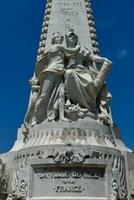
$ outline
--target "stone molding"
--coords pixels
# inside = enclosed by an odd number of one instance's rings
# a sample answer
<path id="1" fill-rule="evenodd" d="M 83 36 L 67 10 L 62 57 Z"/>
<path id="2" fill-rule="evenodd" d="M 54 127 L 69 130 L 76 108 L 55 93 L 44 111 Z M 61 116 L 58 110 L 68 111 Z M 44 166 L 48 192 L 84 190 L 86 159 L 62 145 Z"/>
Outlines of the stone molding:
<path id="1" fill-rule="evenodd" d="M 42 123 L 30 128 L 26 139 L 25 139 L 23 148 L 33 147 L 37 146 L 48 145 L 56 145 L 54 144 L 61 145 L 84 145 L 105 146 L 114 148 L 115 144 L 113 136 L 110 128 L 104 125 L 102 125 L 95 121 L 87 121 L 81 120 L 83 121 L 75 122 L 71 122 L 66 123 L 64 122 Z"/>
<path id="2" fill-rule="evenodd" d="M 45 51 L 45 47 L 47 35 L 49 22 L 51 11 L 52 4 L 52 0 L 47 0 L 46 6 L 45 9 L 43 22 L 42 27 L 40 39 L 38 51 L 37 57 L 37 61 L 39 60 L 42 55 L 43 55 Z"/>
<path id="3" fill-rule="evenodd" d="M 96 55 L 100 55 L 99 45 L 96 32 L 95 24 L 93 16 L 92 6 L 91 4 L 91 0 L 89 1 L 90 0 L 85 0 L 85 5 L 87 13 L 88 22 L 89 26 L 89 31 L 92 43 L 93 51 L 94 54 Z"/>

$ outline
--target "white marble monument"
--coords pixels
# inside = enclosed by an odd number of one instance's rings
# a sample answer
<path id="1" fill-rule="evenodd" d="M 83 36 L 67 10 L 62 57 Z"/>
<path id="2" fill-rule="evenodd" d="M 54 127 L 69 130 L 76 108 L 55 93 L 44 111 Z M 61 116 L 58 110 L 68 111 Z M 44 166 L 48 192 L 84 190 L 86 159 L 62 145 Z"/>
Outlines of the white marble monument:
<path id="1" fill-rule="evenodd" d="M 107 58 L 100 55 L 99 45 L 97 39 L 95 25 L 90 1 L 86 0 L 47 0 L 44 17 L 40 40 L 34 76 L 30 79 L 31 91 L 28 108 L 22 125 L 19 129 L 17 139 L 13 147 L 10 152 L 0 155 L 0 200 L 67 200 L 125 200 L 134 199 L 134 153 L 125 146 L 121 138 L 119 130 L 113 123 L 111 110 L 109 104 L 112 96 L 108 90 L 106 83 L 107 78 L 112 66 L 112 62 Z"/>

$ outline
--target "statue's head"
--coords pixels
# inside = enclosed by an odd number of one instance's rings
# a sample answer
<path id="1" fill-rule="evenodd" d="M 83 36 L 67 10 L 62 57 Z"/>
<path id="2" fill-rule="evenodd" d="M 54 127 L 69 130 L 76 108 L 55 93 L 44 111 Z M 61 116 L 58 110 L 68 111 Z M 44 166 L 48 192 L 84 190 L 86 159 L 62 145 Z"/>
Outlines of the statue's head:
<path id="1" fill-rule="evenodd" d="M 62 44 L 64 39 L 64 37 L 58 32 L 54 33 L 53 32 L 52 42 L 53 46 L 55 44 Z"/>
<path id="2" fill-rule="evenodd" d="M 67 47 L 71 47 L 72 48 L 76 47 L 76 46 L 78 42 L 78 36 L 75 34 L 73 29 L 72 28 L 66 36 L 66 43 Z"/>

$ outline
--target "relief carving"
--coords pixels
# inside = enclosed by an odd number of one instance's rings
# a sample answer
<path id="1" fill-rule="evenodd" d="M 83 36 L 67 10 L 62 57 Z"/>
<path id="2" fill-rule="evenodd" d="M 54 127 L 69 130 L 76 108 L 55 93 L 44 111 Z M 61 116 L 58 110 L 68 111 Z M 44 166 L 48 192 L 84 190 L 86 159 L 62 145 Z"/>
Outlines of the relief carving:
<path id="1" fill-rule="evenodd" d="M 66 40 L 66 48 L 62 45 L 64 38 L 59 32 L 54 33 L 52 39 L 52 46 L 49 51 L 44 54 L 38 62 L 35 72 L 35 77 L 31 80 L 32 88 L 32 93 L 31 102 L 29 106 L 28 111 L 25 118 L 24 124 L 28 130 L 28 126 L 33 126 L 44 121 L 75 121 L 79 119 L 89 118 L 93 118 L 95 119 L 99 118 L 102 123 L 109 125 L 109 109 L 109 104 L 108 97 L 106 97 L 105 104 L 100 95 L 109 71 L 110 71 L 112 63 L 106 58 L 98 56 L 92 55 L 90 51 L 84 47 L 78 45 L 78 36 L 74 32 L 74 30 L 70 30 L 68 34 L 65 36 Z M 99 71 L 96 67 L 97 62 L 102 66 Z M 98 106 L 97 100 L 99 97 L 100 105 Z"/>
<path id="2" fill-rule="evenodd" d="M 21 180 L 21 182 L 17 184 L 15 188 L 13 189 L 12 190 L 10 194 L 8 195 L 7 200 L 26 200 L 27 199 L 27 195 L 28 189 L 27 188 L 27 184 L 25 180 Z"/>
<path id="3" fill-rule="evenodd" d="M 109 154 L 99 152 L 95 151 L 91 151 L 91 152 L 85 150 L 81 150 L 77 152 L 74 153 L 72 150 L 69 150 L 62 153 L 57 152 L 59 151 L 53 151 L 53 153 L 46 157 L 49 158 L 53 159 L 55 163 L 84 163 L 86 159 L 111 159 L 112 156 Z M 42 158 L 42 156 L 39 157 Z"/>
<path id="4" fill-rule="evenodd" d="M 27 194 L 28 190 L 27 183 L 24 179 L 21 179 L 21 170 L 25 165 L 24 163 L 20 163 L 18 168 L 14 169 L 13 174 L 12 185 L 11 189 L 11 193 L 9 194 L 8 195 L 7 200 L 26 200 L 27 198 Z"/>
<path id="5" fill-rule="evenodd" d="M 17 198 L 21 200 L 26 200 L 27 196 L 28 189 L 27 188 L 27 184 L 25 180 L 21 180 L 19 191 L 18 196 Z"/>
<path id="6" fill-rule="evenodd" d="M 131 198 L 134 199 L 134 187 L 131 191 Z"/>
<path id="7" fill-rule="evenodd" d="M 12 191 L 8 196 L 6 200 L 18 200 L 16 195 L 14 191 Z"/>
<path id="8" fill-rule="evenodd" d="M 116 200 L 125 200 L 127 199 L 127 195 L 126 180 L 125 169 L 124 158 L 123 156 L 119 157 L 120 156 L 115 156 L 114 158 L 112 171 L 113 173 L 112 187 L 113 189 L 113 198 Z"/>
<path id="9" fill-rule="evenodd" d="M 5 164 L 3 160 L 1 158 L 0 160 L 0 193 L 5 193 L 7 189 L 8 183 L 8 177 L 5 173 Z"/>

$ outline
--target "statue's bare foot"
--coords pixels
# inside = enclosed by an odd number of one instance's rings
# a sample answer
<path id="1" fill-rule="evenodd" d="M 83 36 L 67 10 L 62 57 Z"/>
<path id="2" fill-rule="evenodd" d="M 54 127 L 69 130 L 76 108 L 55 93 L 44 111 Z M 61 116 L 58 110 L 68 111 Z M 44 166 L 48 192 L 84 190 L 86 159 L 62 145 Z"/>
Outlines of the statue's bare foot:
<path id="1" fill-rule="evenodd" d="M 37 124 L 35 120 L 33 120 L 31 124 L 32 127 L 36 125 Z"/>
<path id="2" fill-rule="evenodd" d="M 55 122 L 55 120 L 53 119 L 48 119 L 48 122 Z"/>
<path id="3" fill-rule="evenodd" d="M 71 103 L 69 99 L 67 99 L 66 104 L 65 104 L 67 108 L 71 106 Z"/>
<path id="4" fill-rule="evenodd" d="M 61 117 L 60 120 L 62 122 L 70 122 L 70 120 L 64 117 Z"/>

